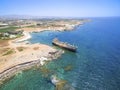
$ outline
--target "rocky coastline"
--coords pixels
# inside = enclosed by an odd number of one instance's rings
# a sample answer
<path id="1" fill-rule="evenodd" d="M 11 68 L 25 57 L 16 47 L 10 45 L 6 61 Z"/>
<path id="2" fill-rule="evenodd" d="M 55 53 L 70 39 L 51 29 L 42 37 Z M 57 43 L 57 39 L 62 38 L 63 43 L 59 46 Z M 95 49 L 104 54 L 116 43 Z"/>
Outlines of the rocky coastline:
<path id="1" fill-rule="evenodd" d="M 6 48 L 11 48 L 12 54 L 8 53 L 9 52 L 10 52 L 8 49 L 7 54 L 3 54 L 5 55 L 9 54 L 11 55 L 6 56 L 2 56 L 0 61 L 0 84 L 1 84 L 6 80 L 7 80 L 13 76 L 21 71 L 28 69 L 29 69 L 34 66 L 40 66 L 44 65 L 46 61 L 50 61 L 58 58 L 65 52 L 62 50 L 57 50 L 52 47 L 48 46 L 49 45 L 39 44 L 26 44 L 24 41 L 31 38 L 30 33 L 35 32 L 41 32 L 49 30 L 56 31 L 67 31 L 65 30 L 69 31 L 72 30 L 76 27 L 84 23 L 78 22 L 77 24 L 69 25 L 68 23 L 62 26 L 65 26 L 63 27 L 47 27 L 43 28 L 38 27 L 34 28 L 36 27 L 22 28 L 23 32 L 24 30 L 23 34 L 24 36 L 20 38 L 18 38 L 14 40 L 10 40 L 9 42 L 9 46 Z"/>
<path id="2" fill-rule="evenodd" d="M 42 56 L 40 59 L 27 62 L 16 65 L 9 68 L 1 72 L 0 73 L 0 85 L 6 80 L 10 78 L 21 71 L 32 68 L 33 66 L 37 66 L 38 67 L 44 65 L 46 61 L 50 61 L 58 58 L 65 52 L 61 50 L 58 50 L 54 52 L 49 52 L 49 56 L 43 58 L 46 58 L 46 60 L 42 59 Z M 44 61 L 44 64 L 41 63 Z"/>

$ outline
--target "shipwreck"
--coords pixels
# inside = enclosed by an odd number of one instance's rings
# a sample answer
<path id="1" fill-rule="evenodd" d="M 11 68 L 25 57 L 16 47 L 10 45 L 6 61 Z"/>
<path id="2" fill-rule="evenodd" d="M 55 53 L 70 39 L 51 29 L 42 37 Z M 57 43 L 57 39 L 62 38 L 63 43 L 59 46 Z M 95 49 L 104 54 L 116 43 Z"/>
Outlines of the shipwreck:
<path id="1" fill-rule="evenodd" d="M 56 37 L 54 40 L 53 38 L 52 44 L 60 47 L 61 48 L 63 48 L 70 51 L 75 52 L 77 51 L 77 48 L 74 46 L 65 42 L 63 42 L 59 41 Z"/>

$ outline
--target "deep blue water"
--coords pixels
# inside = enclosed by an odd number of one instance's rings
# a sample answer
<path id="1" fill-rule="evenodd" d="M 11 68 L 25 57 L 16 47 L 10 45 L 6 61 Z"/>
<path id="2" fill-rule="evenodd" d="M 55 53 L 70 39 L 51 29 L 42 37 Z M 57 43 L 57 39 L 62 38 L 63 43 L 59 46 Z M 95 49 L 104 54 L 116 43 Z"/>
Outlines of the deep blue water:
<path id="1" fill-rule="evenodd" d="M 39 69 L 34 68 L 30 70 L 25 71 L 20 74 L 17 75 L 11 79 L 1 86 L 0 90 L 54 90 L 54 86 L 50 83 L 49 79 L 52 74 L 56 74 L 59 78 L 69 81 L 67 82 L 77 90 L 120 90 L 120 18 L 92 18 L 92 22 L 88 22 L 83 25 L 78 27 L 74 30 L 73 31 L 57 32 L 51 31 L 47 31 L 40 33 L 32 33 L 32 39 L 28 40 L 32 43 L 40 43 L 47 44 L 52 46 L 51 42 L 53 38 L 57 37 L 62 41 L 68 42 L 78 47 L 77 53 L 70 52 L 65 50 L 65 54 L 60 58 L 51 62 L 43 67 L 49 69 L 50 72 L 47 73 L 48 76 Z M 71 65 L 72 69 L 69 71 L 65 71 L 65 67 L 66 67 Z"/>

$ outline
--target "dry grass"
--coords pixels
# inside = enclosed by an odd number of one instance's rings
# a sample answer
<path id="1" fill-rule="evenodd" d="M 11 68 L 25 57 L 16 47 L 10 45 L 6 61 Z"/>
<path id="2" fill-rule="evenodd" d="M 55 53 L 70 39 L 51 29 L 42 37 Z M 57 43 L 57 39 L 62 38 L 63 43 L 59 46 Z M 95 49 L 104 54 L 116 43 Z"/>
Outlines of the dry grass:
<path id="1" fill-rule="evenodd" d="M 35 47 L 32 49 L 37 50 L 39 49 L 39 47 Z"/>
<path id="2" fill-rule="evenodd" d="M 8 49 L 2 56 L 10 55 L 11 54 L 15 53 L 15 50 L 13 49 Z"/>
<path id="3" fill-rule="evenodd" d="M 0 40 L 0 47 L 4 47 L 9 45 L 8 42 L 8 40 Z"/>
<path id="4" fill-rule="evenodd" d="M 11 49 L 9 48 L 0 48 L 0 54 L 2 54 L 8 51 L 9 50 Z"/>
<path id="5" fill-rule="evenodd" d="M 25 49 L 27 48 L 24 47 L 17 47 L 16 49 L 20 52 L 24 50 Z"/>

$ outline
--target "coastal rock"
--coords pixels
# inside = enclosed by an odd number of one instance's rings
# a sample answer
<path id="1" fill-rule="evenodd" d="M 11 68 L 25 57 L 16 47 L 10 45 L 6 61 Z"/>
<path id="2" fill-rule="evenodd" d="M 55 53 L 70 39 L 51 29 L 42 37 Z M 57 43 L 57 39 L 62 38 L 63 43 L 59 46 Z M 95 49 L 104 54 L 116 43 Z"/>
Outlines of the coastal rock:
<path id="1" fill-rule="evenodd" d="M 61 56 L 61 55 L 65 52 L 60 50 L 56 50 L 52 52 L 52 51 L 50 52 L 54 54 L 48 54 L 48 56 L 43 56 L 36 60 L 34 60 L 27 62 L 19 64 L 16 65 L 4 70 L 5 71 L 0 72 L 0 81 L 2 85 L 2 82 L 6 80 L 7 79 L 8 79 L 13 76 L 18 72 L 24 70 L 29 69 L 34 66 L 37 66 L 44 65 L 46 61 L 47 61 L 51 60 L 56 59 Z"/>
<path id="2" fill-rule="evenodd" d="M 76 89 L 69 84 L 68 83 L 66 80 L 62 80 L 57 77 L 56 75 L 52 75 L 51 77 L 51 81 L 55 86 L 55 90 L 74 90 Z"/>

